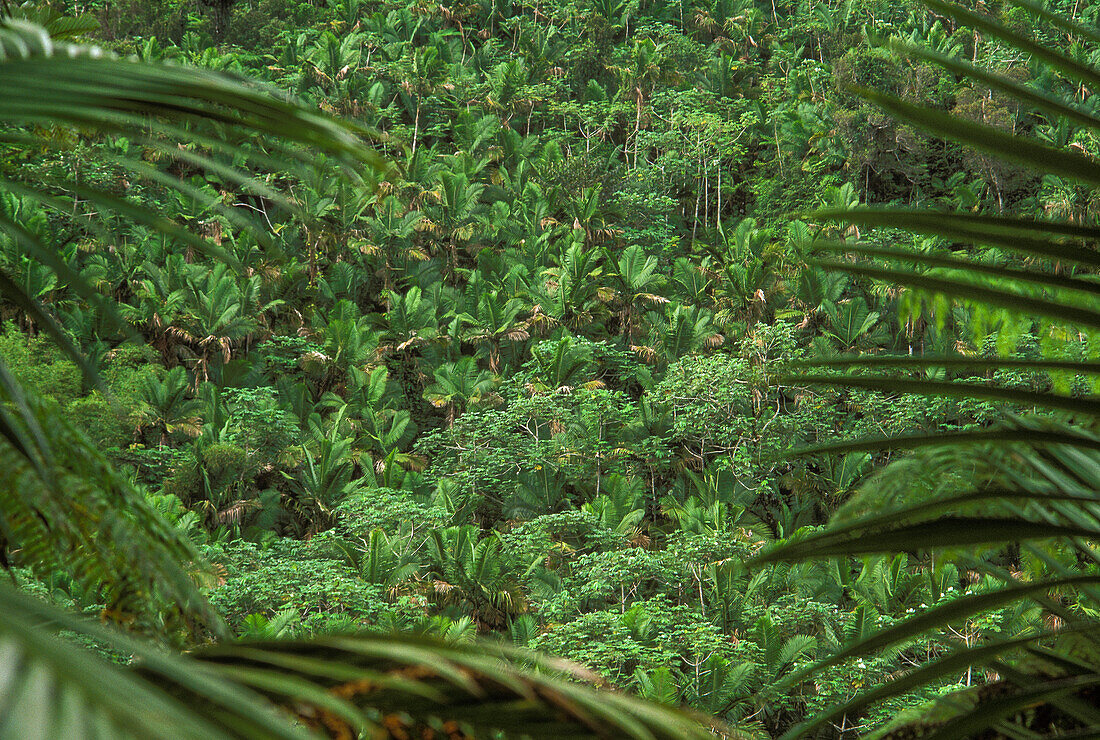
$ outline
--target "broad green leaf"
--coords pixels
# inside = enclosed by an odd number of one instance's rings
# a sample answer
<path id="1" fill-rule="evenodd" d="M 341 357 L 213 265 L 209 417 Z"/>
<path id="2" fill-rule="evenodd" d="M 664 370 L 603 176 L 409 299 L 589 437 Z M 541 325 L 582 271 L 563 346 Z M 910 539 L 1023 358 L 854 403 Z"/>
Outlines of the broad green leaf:
<path id="1" fill-rule="evenodd" d="M 1029 105 L 1050 115 L 1056 119 L 1061 118 L 1089 128 L 1100 128 L 1100 119 L 1085 110 L 1062 99 L 1018 82 L 1004 75 L 991 72 L 984 68 L 955 57 L 949 57 L 925 48 L 909 44 L 896 44 L 895 47 L 900 53 L 924 59 L 948 70 L 959 76 L 979 81 L 991 88 L 1005 93 L 1013 99 Z"/>
<path id="2" fill-rule="evenodd" d="M 706 723 L 696 717 L 613 692 L 599 691 L 559 677 L 561 673 L 578 675 L 575 667 L 524 652 L 487 644 L 460 646 L 409 635 L 365 635 L 319 638 L 309 641 L 275 641 L 221 645 L 195 651 L 194 656 L 217 672 L 285 702 L 311 702 L 310 696 L 328 703 L 332 687 L 349 687 L 338 692 L 352 708 L 409 714 L 415 721 L 448 720 L 488 731 L 558 737 L 589 737 L 611 733 L 616 736 L 642 738 L 710 737 Z M 517 668 L 520 660 L 542 668 L 538 673 Z M 305 686 L 322 687 L 330 692 L 321 697 Z"/>

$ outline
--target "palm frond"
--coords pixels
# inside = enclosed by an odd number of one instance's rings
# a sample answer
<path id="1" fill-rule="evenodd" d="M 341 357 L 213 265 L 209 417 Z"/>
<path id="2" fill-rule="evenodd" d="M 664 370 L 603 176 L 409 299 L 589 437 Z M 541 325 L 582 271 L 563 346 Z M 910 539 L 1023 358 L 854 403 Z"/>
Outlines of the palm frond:
<path id="1" fill-rule="evenodd" d="M 939 294 L 972 302 L 979 302 L 1027 314 L 1052 318 L 1089 328 L 1100 328 L 1100 311 L 1080 306 L 1069 297 L 1053 298 L 1031 296 L 999 287 L 990 287 L 979 282 L 977 269 L 972 276 L 952 278 L 933 276 L 923 272 L 829 260 L 813 260 L 809 263 L 820 267 L 872 279 L 913 287 L 932 294 Z"/>
<path id="2" fill-rule="evenodd" d="M 66 125 L 87 136 L 121 135 L 138 144 L 130 155 L 114 157 L 114 165 L 187 194 L 195 190 L 186 182 L 153 169 L 141 157 L 142 146 L 215 175 L 236 186 L 294 209 L 293 201 L 230 161 L 243 162 L 283 177 L 312 172 L 321 164 L 352 180 L 375 177 L 386 168 L 364 142 L 367 131 L 308 108 L 270 90 L 211 71 L 118 59 L 98 48 L 58 40 L 84 30 L 86 25 L 55 22 L 47 29 L 23 18 L 9 17 L 0 21 L 0 120 L 7 128 L 1 146 L 52 146 L 49 137 L 17 133 Z M 190 632 L 221 629 L 220 620 L 202 597 L 189 570 L 202 568 L 200 557 L 184 536 L 162 520 L 130 484 L 112 471 L 98 450 L 53 411 L 28 399 L 1 366 L 0 431 L 10 446 L 0 449 L 4 461 L 0 475 L 0 527 L 6 547 L 19 549 L 21 561 L 41 572 L 58 567 L 108 603 L 108 617 L 147 623 L 158 608 L 173 616 L 172 622 Z M 0 188 L 61 212 L 60 193 L 68 194 L 217 257 L 222 252 L 200 236 L 129 198 L 70 181 L 29 182 L 7 161 L 0 170 Z M 125 326 L 115 307 L 69 267 L 61 257 L 16 222 L 0 216 L 0 230 L 26 254 L 55 273 L 71 289 L 120 326 Z M 96 384 L 96 374 L 46 310 L 4 276 L 0 292 L 35 319 Z M 267 228 L 253 223 L 256 235 L 263 240 Z M 180 140 L 199 144 L 195 151 L 179 145 Z"/>
<path id="3" fill-rule="evenodd" d="M 916 252 L 910 250 L 849 243 L 819 243 L 814 245 L 815 252 L 841 253 L 901 261 L 918 265 L 960 271 L 968 275 L 989 275 L 1000 279 L 1004 284 L 1012 286 L 1044 286 L 1079 291 L 1091 294 L 1100 294 L 1100 282 L 1052 273 L 1011 268 L 991 263 Z"/>
<path id="4" fill-rule="evenodd" d="M 798 738 L 861 708 L 979 665 L 1001 677 L 930 708 L 919 721 L 924 735 L 943 738 L 979 735 L 992 729 L 1013 736 L 1032 736 L 1026 723 L 1040 713 L 1085 736 L 1100 728 L 1095 702 L 1100 681 L 1099 554 L 1093 545 L 1100 537 L 1100 447 L 1093 433 L 1100 408 L 1095 394 L 1063 394 L 969 381 L 927 379 L 924 370 L 1016 370 L 1084 376 L 1100 369 L 1092 356 L 1077 361 L 1048 356 L 1036 359 L 917 356 L 905 357 L 828 357 L 801 363 L 801 368 L 834 368 L 830 374 L 800 373 L 783 381 L 1011 403 L 1030 409 L 991 428 L 823 444 L 801 449 L 800 454 L 885 449 L 912 450 L 872 477 L 824 530 L 795 537 L 760 556 L 760 562 L 854 556 L 878 552 L 935 552 L 986 578 L 988 589 L 945 602 L 835 652 L 780 686 L 789 690 L 831 666 L 931 635 L 948 635 L 948 627 L 997 609 L 1032 603 L 1056 630 L 1030 629 L 1017 636 L 959 648 L 820 714 L 787 734 Z M 1097 327 L 1096 285 L 1090 273 L 1100 266 L 1100 229 L 1094 225 L 967 213 L 861 208 L 820 212 L 819 219 L 930 235 L 969 249 L 946 254 L 867 244 L 824 243 L 818 251 L 848 255 L 849 259 L 815 259 L 814 265 L 945 297 L 965 306 L 991 306 L 1073 327 L 1084 337 Z M 1100 170 L 1091 158 L 876 92 L 859 91 L 868 100 L 902 120 L 934 134 L 1042 172 L 1092 186 L 1100 184 Z M 1100 120 L 1077 104 L 957 59 L 898 43 L 895 49 L 996 90 L 1055 119 L 1095 131 Z M 932 9 L 1028 55 L 1033 62 L 1091 86 L 1100 81 L 1100 72 L 1023 35 L 989 16 L 942 0 L 925 0 Z M 1026 0 L 1012 1 L 1057 28 L 1096 43 L 1100 35 Z M 1015 545 L 1033 562 L 1021 572 L 998 567 L 988 554 Z M 1022 267 L 977 260 L 983 246 L 1034 259 Z M 902 737 L 914 727 L 903 722 L 882 737 Z M 1044 259 L 1071 270 L 1042 267 Z"/>
<path id="5" fill-rule="evenodd" d="M 0 446 L 0 527 L 6 546 L 19 548 L 19 562 L 44 575 L 57 571 L 70 573 L 77 583 L 107 605 L 106 617 L 147 630 L 165 619 L 169 627 L 193 633 L 222 632 L 222 623 L 197 586 L 204 565 L 193 545 L 151 506 L 142 493 L 112 469 L 100 452 L 56 410 L 23 393 L 0 366 L 0 378 L 5 379 L 0 397 L 0 426 L 12 446 Z"/>
<path id="6" fill-rule="evenodd" d="M 193 740 L 234 737 L 257 737 L 301 740 L 310 736 L 277 715 L 260 697 L 226 681 L 185 658 L 171 656 L 110 630 L 70 615 L 22 593 L 8 585 L 0 584 L 0 652 L 4 657 L 4 667 L 0 674 L 0 738 L 33 737 L 188 738 Z M 116 654 L 140 656 L 150 674 L 188 686 L 208 703 L 231 708 L 233 722 L 220 726 L 167 694 L 131 670 L 113 664 L 51 632 L 57 628 L 93 641 Z"/>
<path id="7" fill-rule="evenodd" d="M 1100 362 L 1050 359 L 1027 359 L 1007 357 L 944 356 L 925 355 L 853 355 L 809 360 L 797 360 L 790 363 L 791 368 L 835 367 L 946 368 L 953 368 L 973 370 L 1006 369 L 1067 371 L 1084 374 L 1100 373 Z"/>
<path id="8" fill-rule="evenodd" d="M 477 733 L 490 732 L 513 736 L 565 737 L 700 738 L 711 736 L 704 719 L 614 692 L 597 690 L 576 681 L 592 679 L 581 667 L 489 643 L 456 645 L 413 635 L 328 636 L 307 641 L 275 641 L 221 645 L 196 651 L 191 656 L 212 670 L 268 696 L 274 703 L 292 707 L 307 724 L 328 729 L 374 727 L 395 734 L 435 725 L 458 726 Z"/>
<path id="9" fill-rule="evenodd" d="M 1021 651 L 1044 638 L 1054 638 L 1054 632 L 992 642 L 978 647 L 957 650 L 942 658 L 922 665 L 918 668 L 866 692 L 861 693 L 846 703 L 833 707 L 798 725 L 786 733 L 780 740 L 792 740 L 809 735 L 815 730 L 848 715 L 853 716 L 867 706 L 932 683 L 937 679 L 966 671 L 971 666 L 994 660 L 1013 651 Z"/>
<path id="10" fill-rule="evenodd" d="M 841 221 L 862 226 L 892 228 L 928 236 L 936 236 L 962 244 L 982 244 L 1045 257 L 1087 267 L 1100 267 L 1100 252 L 1084 243 L 1100 241 L 1100 228 L 1063 222 L 981 214 L 875 208 L 859 208 L 850 210 L 823 210 L 814 214 L 816 218 L 826 221 Z"/>
<path id="11" fill-rule="evenodd" d="M 87 622 L 0 583 L 0 649 L 6 660 L 0 676 L 0 737 L 26 737 L 30 728 L 41 728 L 46 737 L 221 738 L 278 738 L 287 740 L 322 736 L 356 736 L 364 730 L 376 737 L 406 737 L 415 729 L 446 728 L 450 731 L 498 733 L 508 737 L 552 737 L 705 738 L 714 736 L 706 719 L 585 684 L 594 677 L 578 666 L 485 641 L 461 646 L 414 635 L 345 635 L 301 641 L 277 640 L 230 643 L 175 656 L 109 628 Z M 114 665 L 51 633 L 54 629 L 85 638 L 114 653 L 137 659 L 129 669 Z"/>
<path id="12" fill-rule="evenodd" d="M 991 384 L 877 376 L 827 375 L 805 375 L 798 376 L 783 376 L 786 381 L 799 381 L 803 383 L 868 389 L 889 392 L 948 396 L 999 401 L 1031 407 L 1062 410 L 1077 414 L 1094 415 L 1100 413 L 1100 400 L 1060 394 L 1004 387 Z"/>

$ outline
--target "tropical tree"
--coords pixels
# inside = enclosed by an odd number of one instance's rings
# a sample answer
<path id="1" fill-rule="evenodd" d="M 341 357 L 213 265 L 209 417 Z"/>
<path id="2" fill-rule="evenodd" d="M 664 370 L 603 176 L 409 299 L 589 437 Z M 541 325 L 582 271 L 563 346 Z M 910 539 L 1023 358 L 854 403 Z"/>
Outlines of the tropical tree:
<path id="1" fill-rule="evenodd" d="M 601 380 L 591 378 L 595 368 L 591 347 L 566 334 L 555 341 L 541 342 L 532 349 L 532 369 L 531 380 L 526 386 L 533 393 L 550 392 L 566 393 L 582 386 L 591 390 L 604 386 Z"/>
<path id="2" fill-rule="evenodd" d="M 498 627 L 509 622 L 526 610 L 525 596 L 521 587 L 522 565 L 507 557 L 497 535 L 479 538 L 477 526 L 465 526 L 433 531 L 430 540 L 428 574 L 431 579 L 429 585 L 431 597 L 442 605 L 461 604 L 482 627 Z M 536 566 L 538 562 L 529 564 L 529 569 Z"/>
<path id="3" fill-rule="evenodd" d="M 719 236 L 723 238 L 720 246 L 711 250 L 718 286 L 715 298 L 718 322 L 723 326 L 745 317 L 750 306 L 754 307 L 759 315 L 765 302 L 766 272 L 763 254 L 767 236 L 759 230 L 754 219 L 747 218 L 739 221 L 734 229 L 719 228 Z"/>
<path id="4" fill-rule="evenodd" d="M 369 318 L 360 315 L 356 306 L 349 301 L 341 300 L 321 323 L 319 334 L 323 342 L 322 349 L 309 352 L 300 361 L 305 369 L 318 371 L 322 377 L 318 387 L 326 390 L 334 386 L 345 384 L 350 374 L 365 367 L 375 359 L 378 348 L 378 333 L 371 328 Z"/>
<path id="5" fill-rule="evenodd" d="M 335 100 L 337 111 L 341 114 L 350 114 L 357 108 L 356 89 L 357 84 L 361 85 L 361 77 L 358 73 L 363 43 L 362 35 L 358 33 L 349 33 L 340 38 L 327 31 L 307 53 L 307 58 L 316 83 L 329 94 L 329 100 Z"/>
<path id="6" fill-rule="evenodd" d="M 233 278 L 220 265 L 198 279 L 188 276 L 184 293 L 185 297 L 175 321 L 165 332 L 185 345 L 194 359 L 196 379 L 209 380 L 212 364 L 216 358 L 220 358 L 222 365 L 229 362 L 238 346 L 248 342 L 260 326 L 255 316 L 274 306 L 275 302 L 259 307 L 249 306 L 244 293 Z M 249 287 L 255 289 L 258 278 L 253 278 Z"/>
<path id="7" fill-rule="evenodd" d="M 600 287 L 600 277 L 603 271 L 600 261 L 601 253 L 596 247 L 586 248 L 579 237 L 580 229 L 574 228 L 574 242 L 563 251 L 556 266 L 544 270 L 545 283 L 534 288 L 535 294 L 546 298 L 538 303 L 556 322 L 572 329 L 579 329 L 591 324 L 596 317 Z"/>
<path id="8" fill-rule="evenodd" d="M 477 360 L 473 357 L 465 357 L 456 362 L 443 364 L 434 371 L 435 382 L 426 388 L 423 395 L 433 406 L 445 408 L 447 425 L 451 427 L 458 411 L 488 403 L 498 399 L 493 392 L 496 382 L 492 374 L 477 367 Z"/>
<path id="9" fill-rule="evenodd" d="M 618 268 L 615 276 L 619 282 L 619 322 L 626 340 L 630 344 L 634 344 L 634 336 L 638 330 L 637 320 L 639 306 L 647 304 L 651 306 L 661 305 L 668 302 L 668 298 L 661 294 L 660 290 L 667 281 L 658 271 L 659 265 L 656 257 L 646 254 L 644 249 L 639 245 L 633 245 L 625 249 L 615 264 Z"/>
<path id="10" fill-rule="evenodd" d="M 373 529 L 365 540 L 358 567 L 366 581 L 388 587 L 393 592 L 397 586 L 411 578 L 417 572 L 418 564 L 410 561 L 410 555 L 407 551 L 399 552 L 397 545 L 382 529 Z"/>
<path id="11" fill-rule="evenodd" d="M 614 69 L 620 80 L 621 88 L 634 103 L 635 108 L 633 167 L 638 168 L 638 151 L 640 134 L 643 122 L 643 109 L 653 85 L 662 73 L 660 48 L 650 39 L 635 41 L 628 64 Z M 624 152 L 629 151 L 629 145 L 624 146 Z"/>
<path id="12" fill-rule="evenodd" d="M 418 227 L 438 237 L 446 252 L 448 270 L 453 275 L 459 266 L 459 249 L 470 244 L 474 238 L 482 218 L 484 206 L 479 199 L 485 185 L 471 181 L 466 172 L 443 171 L 439 174 L 437 186 L 430 192 L 439 205 L 427 209 L 428 216 L 420 222 Z"/>
<path id="13" fill-rule="evenodd" d="M 201 434 L 201 400 L 190 397 L 191 388 L 185 368 L 179 365 L 168 372 L 162 380 L 151 374 L 146 376 L 142 391 L 142 407 L 137 411 L 136 419 L 139 429 L 151 427 L 160 431 L 160 443 L 162 447 L 167 441 L 168 435 L 180 432 L 192 438 Z"/>
<path id="14" fill-rule="evenodd" d="M 695 306 L 686 306 L 669 304 L 665 306 L 664 318 L 651 311 L 648 317 L 651 322 L 651 346 L 636 348 L 636 352 L 644 358 L 652 361 L 671 362 L 689 353 L 719 346 L 724 342 L 724 337 L 716 331 L 714 324 L 714 315 L 709 310 Z"/>
<path id="15" fill-rule="evenodd" d="M 364 483 L 355 477 L 355 465 L 352 455 L 353 438 L 341 436 L 346 406 L 337 411 L 329 431 L 319 429 L 315 423 L 311 427 L 315 452 L 305 445 L 302 450 L 305 460 L 305 467 L 297 477 L 284 473 L 292 485 L 291 498 L 302 522 L 312 522 L 313 526 L 323 528 L 331 524 L 334 509 L 341 501 L 363 489 Z"/>
<path id="16" fill-rule="evenodd" d="M 387 196 L 375 206 L 374 213 L 366 221 L 363 238 L 357 247 L 365 256 L 378 259 L 382 264 L 376 270 L 382 279 L 384 295 L 394 291 L 394 273 L 402 270 L 409 261 L 425 261 L 429 256 L 414 240 L 417 227 L 424 216 L 420 211 L 407 210 L 395 196 Z"/>
<path id="17" fill-rule="evenodd" d="M 396 353 L 407 353 L 416 348 L 423 346 L 438 338 L 437 307 L 419 286 L 414 286 L 403 295 L 389 293 L 389 308 L 386 313 L 387 328 L 382 335 L 383 342 L 379 349 Z"/>
<path id="18" fill-rule="evenodd" d="M 525 307 L 524 302 L 517 298 L 508 298 L 498 290 L 484 290 L 477 295 L 476 306 L 473 310 L 459 313 L 457 317 L 464 326 L 462 339 L 479 344 L 487 344 L 489 351 L 489 368 L 492 373 L 501 373 L 500 359 L 501 347 L 504 342 L 519 342 L 529 339 L 530 335 L 525 322 L 518 319 Z"/>

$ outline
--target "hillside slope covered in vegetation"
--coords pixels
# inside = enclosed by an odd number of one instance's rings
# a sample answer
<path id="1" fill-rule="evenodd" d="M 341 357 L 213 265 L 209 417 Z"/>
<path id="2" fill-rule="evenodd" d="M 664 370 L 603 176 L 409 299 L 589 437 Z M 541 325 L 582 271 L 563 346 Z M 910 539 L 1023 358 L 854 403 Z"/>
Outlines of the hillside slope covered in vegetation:
<path id="1" fill-rule="evenodd" d="M 226 72 L 289 92 L 310 106 L 361 124 L 387 165 L 356 182 L 320 165 L 295 181 L 269 172 L 244 183 L 227 173 L 251 163 L 220 150 L 214 167 L 187 164 L 206 144 L 181 136 L 177 157 L 143 141 L 56 129 L 42 146 L 7 148 L 0 154 L 24 184 L 69 182 L 156 210 L 213 250 L 62 187 L 51 210 L 14 186 L 0 191 L 0 215 L 61 256 L 63 267 L 92 287 L 92 295 L 0 235 L 0 272 L 48 310 L 96 370 L 85 375 L 22 302 L 0 301 L 0 355 L 17 380 L 71 420 L 210 563 L 202 588 L 235 636 L 274 638 L 363 629 L 425 632 L 461 644 L 481 634 L 577 661 L 609 683 L 661 703 L 691 707 L 759 738 L 774 735 L 945 653 L 951 645 L 1020 634 L 1049 617 L 1022 600 L 796 684 L 783 684 L 795 671 L 903 618 L 993 587 L 989 578 L 957 561 L 916 553 L 746 566 L 771 545 L 825 524 L 866 477 L 878 475 L 879 490 L 942 493 L 986 472 L 959 451 L 886 468 L 904 453 L 865 449 L 792 455 L 793 450 L 860 438 L 970 431 L 1027 409 L 1026 398 L 919 397 L 881 389 L 810 384 L 791 376 L 798 363 L 854 353 L 1073 360 L 1094 356 L 1087 333 L 1060 331 L 1017 314 L 960 305 L 815 263 L 813 241 L 859 239 L 874 248 L 904 248 L 946 260 L 957 255 L 953 240 L 813 219 L 810 212 L 885 205 L 1095 222 L 1095 191 L 928 135 L 865 101 L 857 87 L 1090 155 L 1100 152 L 1096 136 L 1035 113 L 1009 95 L 883 46 L 890 36 L 1071 98 L 1089 100 L 1086 88 L 1032 64 L 1016 49 L 916 2 L 497 0 L 452 5 L 396 0 L 97 0 L 58 7 L 99 21 L 89 38 L 123 55 Z M 963 668 L 833 724 L 833 737 L 880 728 L 904 709 L 998 676 Z M 914 377 L 1088 395 L 1086 378 L 1020 369 L 929 368 Z M 118 616 L 117 605 L 60 569 L 32 568 L 15 551 L 10 559 L 24 588 L 83 611 Z M 984 7 L 1006 27 L 1038 32 L 1041 44 L 1084 56 L 1073 34 L 1040 26 L 1019 4 Z M 180 642 L 151 605 L 116 621 Z M 1066 16 L 1092 23 L 1096 7 L 1054 2 Z M 990 556 L 1010 570 L 1024 569 L 1018 547 Z M 116 161 L 135 154 L 145 164 L 140 180 Z M 987 249 L 976 254 L 1010 268 L 1016 258 Z"/>

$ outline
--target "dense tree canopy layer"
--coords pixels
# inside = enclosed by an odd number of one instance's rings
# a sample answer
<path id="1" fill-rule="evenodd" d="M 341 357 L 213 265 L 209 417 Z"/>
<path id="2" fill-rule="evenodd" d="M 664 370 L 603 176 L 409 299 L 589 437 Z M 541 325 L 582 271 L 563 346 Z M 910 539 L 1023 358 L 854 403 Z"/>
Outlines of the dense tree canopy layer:
<path id="1" fill-rule="evenodd" d="M 854 737 L 910 716 L 955 738 L 975 731 L 931 700 L 952 692 L 1038 734 L 1100 725 L 1095 708 L 1096 461 L 1095 417 L 1096 219 L 1095 4 L 995 2 L 973 12 L 936 2 L 692 0 L 491 0 L 449 5 L 401 0 L 92 0 L 3 10 L 119 55 L 99 89 L 111 113 L 95 120 L 72 115 L 92 94 L 42 110 L 0 107 L 0 340 L 5 406 L 57 421 L 44 428 L 66 487 L 105 486 L 127 526 L 146 517 L 199 586 L 193 609 L 155 568 L 142 587 L 107 575 L 144 550 L 98 553 L 95 567 L 70 567 L 97 550 L 96 532 L 50 528 L 64 505 L 37 512 L 52 482 L 13 432 L 0 447 L 8 509 L 0 509 L 0 555 L 27 591 L 179 648 L 229 636 L 275 640 L 360 631 L 428 634 L 458 648 L 476 639 L 507 642 L 580 663 L 586 679 L 718 719 L 733 733 L 774 738 L 815 717 L 822 737 Z M 1039 662 L 1060 629 L 1054 669 L 950 657 L 1014 638 Z M 127 69 L 157 69 L 152 106 L 129 103 Z M 186 97 L 190 81 L 224 80 L 223 97 Z M 282 114 L 305 127 L 296 144 L 276 144 Z M 1043 696 L 1020 694 L 1024 669 L 1044 675 Z M 872 636 L 924 614 L 935 618 L 876 643 Z M 860 355 L 898 360 L 831 366 L 831 358 Z M 825 715 L 870 690 L 884 699 Z M 23 83 L 0 67 L 0 96 Z M 563 707 L 568 689 L 534 689 Z M 301 101 L 270 113 L 258 99 Z M 808 678 L 805 667 L 840 655 Z M 299 713 L 316 730 L 334 724 Z"/>

